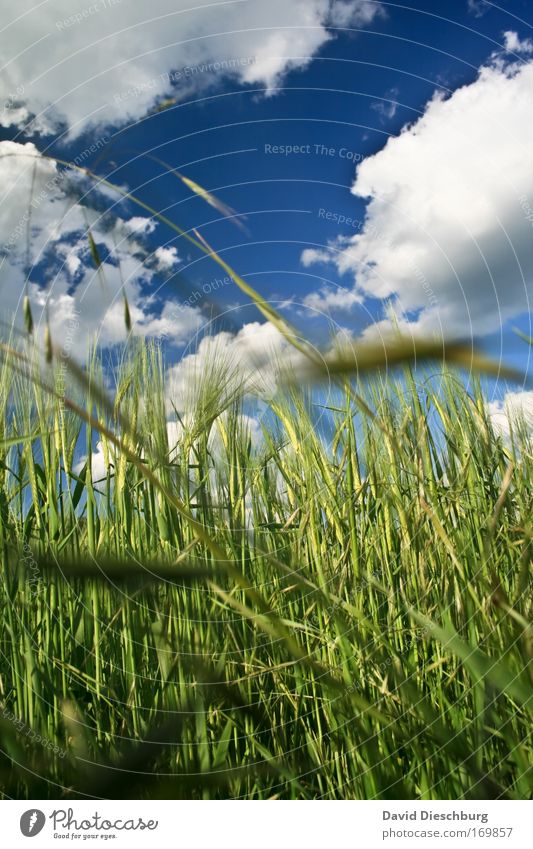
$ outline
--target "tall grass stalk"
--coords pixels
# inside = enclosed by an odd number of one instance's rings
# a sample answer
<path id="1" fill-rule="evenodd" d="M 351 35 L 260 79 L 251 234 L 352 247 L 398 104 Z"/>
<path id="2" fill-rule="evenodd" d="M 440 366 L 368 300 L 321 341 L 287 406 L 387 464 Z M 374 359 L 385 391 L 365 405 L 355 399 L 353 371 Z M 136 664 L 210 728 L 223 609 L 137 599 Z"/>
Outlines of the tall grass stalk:
<path id="1" fill-rule="evenodd" d="M 254 441 L 245 416 L 250 400 L 221 371 L 206 373 L 195 394 L 195 413 L 168 427 L 164 364 L 158 347 L 136 340 L 121 360 L 111 401 L 101 393 L 102 367 L 95 354 L 82 381 L 59 392 L 53 364 L 37 377 L 6 347 L 1 368 L 0 540 L 2 545 L 0 699 L 0 784 L 9 796 L 134 796 L 283 798 L 525 798 L 531 791 L 532 630 L 531 625 L 531 434 L 518 422 L 508 439 L 495 434 L 479 383 L 468 389 L 450 370 L 432 381 L 407 367 L 394 378 L 378 374 L 364 385 L 342 378 L 326 411 L 313 394 L 289 386 L 272 400 L 261 438 Z"/>

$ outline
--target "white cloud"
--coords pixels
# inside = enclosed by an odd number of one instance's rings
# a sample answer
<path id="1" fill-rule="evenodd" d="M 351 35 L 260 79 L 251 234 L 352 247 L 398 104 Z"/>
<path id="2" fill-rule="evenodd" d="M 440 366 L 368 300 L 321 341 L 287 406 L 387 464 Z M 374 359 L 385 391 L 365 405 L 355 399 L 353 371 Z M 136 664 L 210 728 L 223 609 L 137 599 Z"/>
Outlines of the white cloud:
<path id="1" fill-rule="evenodd" d="M 124 223 L 124 229 L 127 234 L 132 235 L 146 235 L 152 233 L 156 227 L 156 223 L 153 219 L 145 217 L 135 216 Z"/>
<path id="2" fill-rule="evenodd" d="M 378 113 L 381 123 L 383 124 L 395 117 L 398 107 L 397 98 L 399 94 L 399 89 L 393 86 L 387 93 L 388 96 L 378 101 L 373 101 L 370 105 L 372 110 Z"/>
<path id="3" fill-rule="evenodd" d="M 74 326 L 75 332 L 70 348 L 70 354 L 84 361 L 90 341 L 96 340 L 101 347 L 109 347 L 124 342 L 128 335 L 125 321 L 124 294 L 128 301 L 133 334 L 156 338 L 163 337 L 169 342 L 177 346 L 185 344 L 204 321 L 199 310 L 168 300 L 161 309 L 144 294 L 152 279 L 151 274 L 145 270 L 139 261 L 124 254 L 121 258 L 121 268 L 108 264 L 103 265 L 100 273 L 86 266 L 74 290 L 69 284 L 67 276 L 58 274 L 51 285 L 45 289 L 35 284 L 30 284 L 29 291 L 34 319 L 42 332 L 47 314 L 53 340 L 56 344 L 64 346 L 65 333 Z"/>
<path id="4" fill-rule="evenodd" d="M 525 426 L 527 430 L 533 434 L 533 391 L 508 392 L 502 400 L 489 402 L 487 406 L 488 410 L 493 426 L 497 433 L 506 438 L 510 437 L 512 427 L 521 427 Z"/>
<path id="5" fill-rule="evenodd" d="M 306 268 L 310 267 L 316 263 L 327 263 L 331 261 L 332 253 L 330 250 L 326 250 L 311 248 L 306 248 L 301 255 L 301 261 L 304 267 Z"/>
<path id="6" fill-rule="evenodd" d="M 185 0 L 153 0 L 149 7 L 131 0 L 51 0 L 36 5 L 32 0 L 22 0 L 3 14 L 3 76 L 0 85 L 0 126 L 22 126 L 34 115 L 33 128 L 49 133 L 65 125 L 71 138 L 91 126 L 100 125 L 103 133 L 73 160 L 83 165 L 89 153 L 101 151 L 106 142 L 105 127 L 143 116 L 162 96 L 181 98 L 232 77 L 241 83 L 264 86 L 272 92 L 290 69 L 304 67 L 333 34 L 329 27 L 366 25 L 382 12 L 381 4 L 355 0 L 215 0 L 198 5 Z M 61 342 L 66 327 L 75 329 L 71 352 L 83 358 L 89 338 L 96 335 L 102 345 L 112 345 L 126 338 L 123 297 L 127 297 L 135 332 L 163 337 L 183 345 L 203 322 L 200 309 L 170 301 L 160 308 L 148 292 L 157 274 L 170 274 L 181 261 L 175 246 L 160 246 L 150 255 L 145 242 L 157 226 L 152 219 L 126 212 L 122 204 L 111 216 L 93 209 L 84 194 L 83 176 L 70 174 L 70 186 L 54 162 L 41 157 L 35 146 L 3 141 L 0 145 L 0 283 L 3 319 L 20 313 L 22 297 L 28 290 L 38 331 L 48 314 L 53 336 Z M 87 233 L 88 226 L 102 256 L 101 268 L 95 270 Z M 100 186 L 100 198 L 110 206 L 118 200 L 111 190 Z"/>
<path id="7" fill-rule="evenodd" d="M 174 246 L 167 247 L 163 246 L 159 246 L 154 253 L 154 257 L 156 264 L 157 271 L 171 271 L 180 261 L 177 250 Z"/>
<path id="8" fill-rule="evenodd" d="M 362 304 L 364 299 L 362 295 L 350 289 L 346 289 L 340 286 L 335 288 L 328 286 L 323 286 L 321 289 L 306 296 L 303 300 L 303 305 L 320 314 L 327 314 L 332 311 L 342 310 L 347 311 L 358 305 Z"/>
<path id="9" fill-rule="evenodd" d="M 37 150 L 33 144 L 20 145 L 14 142 L 5 141 L 0 143 L 0 248 L 8 255 L 14 255 L 24 247 L 33 228 L 41 229 L 46 235 L 51 225 L 50 208 L 63 197 L 59 182 L 55 163 L 40 158 Z"/>
<path id="10" fill-rule="evenodd" d="M 98 441 L 91 455 L 91 473 L 93 482 L 98 483 L 105 481 L 107 474 L 109 468 L 115 464 L 116 453 L 113 445 L 110 451 L 105 452 L 102 441 Z M 87 456 L 85 453 L 74 466 L 73 469 L 76 474 L 80 475 L 87 461 Z M 113 468 L 110 472 L 114 473 Z"/>
<path id="11" fill-rule="evenodd" d="M 515 31 L 507 31 L 503 33 L 504 37 L 504 46 L 507 51 L 519 54 L 522 53 L 529 54 L 533 53 L 533 41 L 530 39 L 521 40 Z"/>
<path id="12" fill-rule="evenodd" d="M 303 357 L 272 324 L 253 322 L 243 326 L 236 334 L 225 332 L 202 338 L 195 352 L 187 355 L 179 363 L 168 370 L 167 391 L 170 410 L 173 404 L 178 411 L 189 411 L 197 407 L 199 398 L 209 394 L 223 410 L 227 400 L 238 395 L 252 393 L 257 399 L 267 399 L 275 394 L 281 374 L 297 364 Z"/>
<path id="13" fill-rule="evenodd" d="M 0 99 L 6 106 L 0 112 L 0 124 L 25 123 L 29 112 L 36 114 L 39 127 L 51 130 L 64 120 L 74 136 L 89 125 L 116 124 L 142 116 L 162 97 L 182 97 L 210 86 L 226 77 L 274 89 L 290 69 L 303 67 L 332 36 L 328 26 L 365 26 L 383 11 L 380 4 L 357 0 L 218 0 L 194 4 L 187 0 L 153 0 L 149 5 L 131 0 L 53 0 L 35 5 L 34 0 L 21 0 L 3 13 L 3 53 L 5 88 Z"/>
<path id="14" fill-rule="evenodd" d="M 96 337 L 103 347 L 125 341 L 127 334 L 124 309 L 124 294 L 128 300 L 134 333 L 149 336 L 162 336 L 178 346 L 186 343 L 203 322 L 200 310 L 169 299 L 162 307 L 149 295 L 158 271 L 168 272 L 179 261 L 175 247 L 159 248 L 155 253 L 155 261 L 141 239 L 154 231 L 156 224 L 148 218 L 117 218 L 119 207 L 115 210 L 115 217 L 99 213 L 82 199 L 83 188 L 76 177 L 62 175 L 55 162 L 43 158 L 31 143 L 24 145 L 6 141 L 0 143 L 0 284 L 2 319 L 10 324 L 14 316 L 22 327 L 21 305 L 25 290 L 29 294 L 34 322 L 39 333 L 48 320 L 54 342 L 64 346 L 66 335 L 70 334 L 69 351 L 73 355 L 84 360 L 90 339 Z M 100 269 L 95 268 L 87 233 L 89 226 L 101 258 Z"/>
<path id="15" fill-rule="evenodd" d="M 468 0 L 468 10 L 477 17 L 481 17 L 488 11 L 490 7 L 490 3 L 485 0 Z"/>
<path id="16" fill-rule="evenodd" d="M 336 0 L 331 5 L 328 21 L 329 25 L 335 27 L 360 27 L 370 24 L 377 16 L 381 17 L 385 17 L 385 11 L 384 7 L 375 2 L 368 2 L 354 3 L 349 0 Z"/>
<path id="17" fill-rule="evenodd" d="M 476 81 L 457 90 L 448 100 L 435 95 L 420 119 L 389 140 L 383 149 L 359 164 L 352 193 L 368 202 L 364 225 L 358 234 L 338 240 L 325 251 L 303 253 L 304 266 L 329 256 L 340 272 L 354 275 L 354 291 L 393 302 L 397 319 L 416 331 L 463 335 L 491 333 L 512 316 L 528 311 L 533 277 L 533 136 L 533 62 L 508 65 L 495 60 L 481 70 Z"/>

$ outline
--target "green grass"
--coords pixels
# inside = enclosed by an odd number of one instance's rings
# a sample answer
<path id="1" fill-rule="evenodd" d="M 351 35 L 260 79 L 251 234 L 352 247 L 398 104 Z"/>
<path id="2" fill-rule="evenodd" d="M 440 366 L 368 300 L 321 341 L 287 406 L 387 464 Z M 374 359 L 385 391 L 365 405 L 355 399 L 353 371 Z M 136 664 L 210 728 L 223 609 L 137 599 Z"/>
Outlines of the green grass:
<path id="1" fill-rule="evenodd" d="M 533 692 L 531 434 L 518 422 L 507 441 L 493 431 L 479 383 L 467 389 L 457 375 L 447 370 L 436 380 L 406 366 L 393 377 L 376 374 L 364 384 L 341 376 L 327 411 L 317 405 L 317 394 L 288 387 L 271 401 L 262 438 L 254 445 L 242 414 L 248 403 L 221 367 L 211 369 L 198 386 L 176 442 L 168 439 L 164 365 L 158 348 L 137 340 L 123 354 L 109 398 L 99 389 L 103 365 L 95 355 L 86 373 L 62 375 L 49 364 L 38 377 L 28 362 L 5 349 L 0 384 L 0 543 L 2 554 L 0 664 L 0 790 L 13 797 L 374 798 L 531 798 Z M 108 467 L 103 479 L 93 480 L 91 457 L 97 436 Z M 81 471 L 76 465 L 80 443 L 89 457 Z"/>

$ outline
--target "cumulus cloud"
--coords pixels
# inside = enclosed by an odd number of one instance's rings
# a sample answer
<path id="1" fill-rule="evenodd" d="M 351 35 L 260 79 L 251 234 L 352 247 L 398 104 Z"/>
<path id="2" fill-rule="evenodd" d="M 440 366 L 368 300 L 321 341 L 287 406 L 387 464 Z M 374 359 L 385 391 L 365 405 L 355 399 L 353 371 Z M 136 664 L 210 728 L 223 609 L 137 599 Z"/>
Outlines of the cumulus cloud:
<path id="1" fill-rule="evenodd" d="M 339 310 L 348 311 L 358 305 L 362 304 L 364 300 L 362 295 L 352 290 L 346 289 L 340 286 L 335 288 L 331 286 L 326 285 L 316 292 L 312 292 L 303 299 L 304 306 L 314 311 L 318 314 L 328 314 Z"/>
<path id="2" fill-rule="evenodd" d="M 528 391 L 507 392 L 502 400 L 493 401 L 488 403 L 488 411 L 495 431 L 505 438 L 509 438 L 513 427 L 525 428 L 533 435 L 533 391 Z"/>
<path id="3" fill-rule="evenodd" d="M 91 472 L 93 483 L 100 483 L 106 480 L 109 469 L 113 470 L 115 464 L 116 452 L 112 445 L 111 450 L 105 451 L 103 443 L 98 441 L 91 455 Z M 87 463 L 87 454 L 83 454 L 80 458 L 74 465 L 73 470 L 79 476 Z"/>
<path id="4" fill-rule="evenodd" d="M 187 0 L 153 0 L 149 5 L 129 0 L 51 0 L 36 5 L 32 0 L 21 0 L 3 14 L 3 52 L 5 89 L 1 96 L 0 125 L 22 125 L 34 114 L 36 129 L 52 132 L 63 122 L 74 136 L 90 125 L 118 124 L 142 116 L 161 98 L 186 96 L 226 78 L 274 89 L 288 70 L 304 67 L 333 35 L 328 27 L 368 25 L 383 10 L 379 3 L 362 0 L 240 0 L 222 0 L 194 4 Z"/>
<path id="5" fill-rule="evenodd" d="M 156 223 L 150 218 L 139 216 L 134 216 L 124 223 L 124 232 L 130 235 L 146 235 L 155 231 Z"/>
<path id="6" fill-rule="evenodd" d="M 303 357 L 271 323 L 252 322 L 244 325 L 237 333 L 224 332 L 202 338 L 194 352 L 189 354 L 168 370 L 167 381 L 167 395 L 170 409 L 174 408 L 181 412 L 190 411 L 205 403 L 205 398 L 213 398 L 213 403 L 222 409 L 231 398 L 249 393 L 257 399 L 268 399 L 276 393 L 280 377 L 301 362 Z"/>
<path id="7" fill-rule="evenodd" d="M 308 248 L 301 253 L 301 262 L 304 267 L 307 268 L 317 263 L 327 263 L 331 261 L 332 255 L 332 251 L 324 249 Z"/>
<path id="8" fill-rule="evenodd" d="M 504 45 L 506 50 L 510 52 L 529 54 L 533 53 L 533 41 L 530 39 L 520 39 L 515 31 L 506 31 L 504 34 Z"/>
<path id="9" fill-rule="evenodd" d="M 533 121 L 533 62 L 505 63 L 499 58 L 480 70 L 477 80 L 455 91 L 447 100 L 437 95 L 429 102 L 422 117 L 387 142 L 384 148 L 358 166 L 352 194 L 367 201 L 365 224 L 357 234 L 337 240 L 325 251 L 303 253 L 304 265 L 327 260 L 335 264 L 341 274 L 351 274 L 354 293 L 381 299 L 393 306 L 397 322 L 416 332 L 464 335 L 490 333 L 511 317 L 528 310 L 533 276 Z"/>
<path id="10" fill-rule="evenodd" d="M 180 261 L 176 247 L 159 246 L 154 252 L 154 259 L 156 263 L 157 270 L 162 271 L 171 271 Z"/>
<path id="11" fill-rule="evenodd" d="M 358 27 L 368 25 L 377 17 L 385 17 L 385 8 L 378 3 L 374 2 L 365 2 L 355 3 L 350 0 L 336 0 L 331 5 L 328 20 L 329 25 L 335 27 Z"/>
<path id="12" fill-rule="evenodd" d="M 97 196 L 86 196 L 83 182 L 78 175 L 62 171 L 55 162 L 41 156 L 34 145 L 5 141 L 0 143 L 0 285 L 2 317 L 9 325 L 14 318 L 22 326 L 21 305 L 25 291 L 29 296 L 34 320 L 38 333 L 48 321 L 55 342 L 63 344 L 67 333 L 70 338 L 70 353 L 84 359 L 90 341 L 96 338 L 103 347 L 124 341 L 127 335 L 124 308 L 124 296 L 128 301 L 134 332 L 147 336 L 162 336 L 175 345 L 183 345 L 203 322 L 201 311 L 194 307 L 169 299 L 162 307 L 151 294 L 157 273 L 171 271 L 180 260 L 174 247 L 159 247 L 152 256 L 143 240 L 157 225 L 149 218 L 129 217 L 121 206 L 111 215 L 107 210 L 117 199 L 107 200 L 102 213 Z M 96 263 L 89 242 L 89 229 L 101 262 Z"/>
<path id="13" fill-rule="evenodd" d="M 193 4 L 181 0 L 155 0 L 148 6 L 128 0 L 52 0 L 39 4 L 23 0 L 15 8 L 3 10 L 3 76 L 0 85 L 0 124 L 46 134 L 65 129 L 71 140 L 89 128 L 102 127 L 93 145 L 73 159 L 80 165 L 106 143 L 106 125 L 116 126 L 144 115 L 163 98 L 178 100 L 231 78 L 242 84 L 259 85 L 272 93 L 290 70 L 304 67 L 340 27 L 363 27 L 384 12 L 379 3 L 363 0 L 226 0 Z M 146 243 L 158 225 L 151 219 L 125 211 L 123 203 L 110 212 L 118 197 L 101 185 L 97 204 L 79 174 L 63 172 L 54 161 L 43 158 L 32 144 L 3 141 L 0 145 L 0 284 L 3 294 L 1 307 L 3 319 L 19 314 L 24 292 L 29 294 L 36 325 L 42 329 L 45 318 L 60 341 L 66 325 L 73 330 L 73 353 L 83 357 L 89 340 L 96 335 L 101 345 L 112 345 L 126 338 L 124 296 L 128 301 L 135 333 L 160 336 L 181 346 L 202 324 L 201 311 L 194 305 L 171 301 L 162 306 L 149 293 L 155 277 L 171 275 L 182 261 L 175 246 L 163 245 L 150 254 Z M 99 257 L 95 263 L 94 245 Z"/>
<path id="14" fill-rule="evenodd" d="M 35 231 L 39 231 L 45 239 L 52 231 L 54 218 L 50 214 L 51 207 L 57 204 L 64 196 L 60 185 L 58 171 L 54 162 L 42 158 L 34 145 L 30 143 L 23 145 L 13 142 L 5 141 L 0 143 L 0 184 L 1 188 L 0 217 L 0 245 L 5 255 L 15 255 L 26 243 L 31 233 L 35 248 L 40 247 L 35 242 Z M 55 219 L 61 216 L 58 209 Z"/>

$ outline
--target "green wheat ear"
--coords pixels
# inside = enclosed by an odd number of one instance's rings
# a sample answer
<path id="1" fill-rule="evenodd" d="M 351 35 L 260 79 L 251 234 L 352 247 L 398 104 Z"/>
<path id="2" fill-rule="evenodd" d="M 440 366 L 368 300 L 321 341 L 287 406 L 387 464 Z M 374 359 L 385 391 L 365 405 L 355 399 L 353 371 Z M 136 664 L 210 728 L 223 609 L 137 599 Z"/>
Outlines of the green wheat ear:
<path id="1" fill-rule="evenodd" d="M 232 364 L 216 354 L 197 379 L 193 417 L 181 416 L 181 431 L 169 443 L 164 362 L 159 349 L 140 337 L 120 355 L 113 398 L 102 389 L 102 354 L 94 354 L 86 370 L 73 366 L 68 396 L 44 383 L 41 358 L 0 345 L 0 521 L 1 563 L 0 598 L 6 635 L 0 657 L 4 709 L 59 749 L 59 756 L 27 742 L 28 737 L 0 715 L 0 746 L 9 755 L 9 769 L 0 768 L 0 789 L 9 796 L 56 797 L 58 782 L 71 794 L 224 798 L 390 798 L 391 793 L 409 798 L 526 798 L 530 793 L 530 713 L 532 705 L 531 433 L 517 426 L 506 440 L 496 438 L 478 381 L 468 390 L 445 368 L 436 386 L 429 377 L 418 384 L 408 363 L 400 377 L 373 373 L 360 391 L 375 419 L 361 415 L 346 387 L 335 387 L 326 435 L 317 427 L 316 409 L 305 388 L 281 389 L 270 408 L 260 445 L 252 451 L 244 420 L 246 387 L 231 389 Z M 109 445 L 103 478 L 93 478 L 94 432 Z M 83 443 L 84 467 L 76 470 L 73 455 Z"/>
<path id="2" fill-rule="evenodd" d="M 45 359 L 47 364 L 51 364 L 53 359 L 53 348 L 50 328 L 48 322 L 45 327 L 44 343 Z"/>
<path id="3" fill-rule="evenodd" d="M 102 260 L 96 243 L 90 229 L 88 229 L 87 234 L 88 239 L 91 258 L 93 262 L 95 269 L 100 269 L 102 265 Z"/>
<path id="4" fill-rule="evenodd" d="M 31 307 L 29 296 L 25 294 L 23 301 L 23 314 L 25 326 L 27 332 L 30 337 L 33 333 L 34 325 Z"/>
<path id="5" fill-rule="evenodd" d="M 131 316 L 130 311 L 128 300 L 125 294 L 124 296 L 124 320 L 126 329 L 128 333 L 131 332 L 132 326 Z"/>

